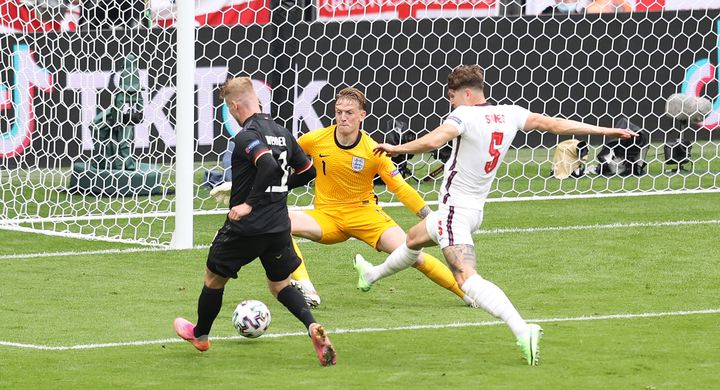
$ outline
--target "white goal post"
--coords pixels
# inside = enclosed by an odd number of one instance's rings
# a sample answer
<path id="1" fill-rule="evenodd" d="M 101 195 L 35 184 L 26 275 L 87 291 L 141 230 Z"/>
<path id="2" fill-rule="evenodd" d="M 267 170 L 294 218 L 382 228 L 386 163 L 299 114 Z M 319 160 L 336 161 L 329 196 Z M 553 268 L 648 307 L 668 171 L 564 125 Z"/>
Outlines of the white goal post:
<path id="1" fill-rule="evenodd" d="M 704 9 L 602 14 L 504 16 L 496 1 L 383 1 L 317 0 L 310 2 L 211 0 L 200 2 L 149 1 L 147 13 L 119 28 L 66 23 L 44 32 L 34 21 L 18 24 L 20 31 L 5 31 L 0 56 L 0 231 L 9 230 L 177 248 L 209 243 L 194 238 L 193 227 L 227 210 L 208 195 L 213 186 L 227 179 L 227 156 L 232 136 L 241 130 L 223 105 L 216 88 L 230 76 L 247 75 L 253 79 L 263 110 L 297 135 L 332 124 L 334 93 L 350 85 L 365 91 L 369 102 L 363 128 L 378 141 L 403 142 L 420 136 L 440 124 L 450 110 L 444 85 L 451 68 L 464 63 L 477 63 L 485 69 L 486 95 L 494 104 L 516 104 L 536 112 L 607 126 L 632 124 L 647 133 L 647 144 L 606 148 L 607 139 L 580 137 L 567 162 L 554 162 L 563 138 L 532 132 L 519 134 L 500 168 L 489 201 L 511 201 L 720 191 L 720 171 L 718 75 L 720 10 Z M 431 204 L 435 203 L 442 178 L 443 151 L 398 159 L 407 180 Z M 691 123 L 665 115 L 665 100 L 677 93 L 710 99 L 713 108 L 699 123 Z M 292 191 L 288 204 L 295 209 L 311 206 L 313 186 Z M 396 199 L 381 185 L 374 187 L 383 205 L 396 205 Z"/>

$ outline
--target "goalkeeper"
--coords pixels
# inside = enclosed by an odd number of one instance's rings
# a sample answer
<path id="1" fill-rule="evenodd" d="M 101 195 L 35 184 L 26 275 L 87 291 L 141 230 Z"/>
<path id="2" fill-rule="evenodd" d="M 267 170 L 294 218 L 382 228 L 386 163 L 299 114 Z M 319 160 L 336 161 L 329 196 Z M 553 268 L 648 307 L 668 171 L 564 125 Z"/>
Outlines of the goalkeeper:
<path id="1" fill-rule="evenodd" d="M 377 174 L 406 207 L 422 219 L 431 211 L 415 190 L 406 183 L 389 157 L 372 154 L 376 143 L 369 135 L 359 128 L 366 115 L 364 94 L 356 88 L 345 88 L 337 94 L 335 107 L 336 125 L 309 132 L 298 139 L 299 146 L 312 158 L 317 174 L 315 185 L 315 208 L 311 210 L 290 212 L 291 234 L 324 244 L 336 244 L 353 237 L 366 243 L 379 251 L 391 253 L 405 242 L 406 235 L 393 219 L 387 215 L 377 203 L 373 190 L 373 179 Z M 436 258 L 424 252 L 416 260 L 413 266 L 439 285 L 451 291 L 470 304 L 448 268 Z M 296 285 L 303 293 L 307 303 L 314 307 L 320 303 L 320 299 L 309 277 L 304 262 L 292 275 Z M 295 243 L 296 253 L 303 258 Z M 387 270 L 388 275 L 398 270 Z M 223 193 L 216 193 L 218 199 Z"/>

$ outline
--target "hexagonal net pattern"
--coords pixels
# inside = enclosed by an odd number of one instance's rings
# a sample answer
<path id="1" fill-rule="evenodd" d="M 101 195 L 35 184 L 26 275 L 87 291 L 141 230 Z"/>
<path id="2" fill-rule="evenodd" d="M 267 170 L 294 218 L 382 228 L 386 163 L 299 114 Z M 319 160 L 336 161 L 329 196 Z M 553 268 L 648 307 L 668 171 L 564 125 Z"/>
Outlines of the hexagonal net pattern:
<path id="1" fill-rule="evenodd" d="M 174 29 L 147 29 L 139 16 L 113 27 L 100 20 L 91 20 L 78 1 L 11 1 L 3 4 L 1 21 L 4 34 L 0 58 L 0 105 L 2 109 L 0 149 L 0 227 L 23 231 L 41 231 L 46 233 L 107 240 L 155 244 L 169 241 L 173 228 L 172 214 L 174 182 L 175 105 L 174 82 L 176 48 Z"/>
<path id="2" fill-rule="evenodd" d="M 221 0 L 196 8 L 195 66 L 194 210 L 197 215 L 226 213 L 227 207 L 209 197 L 210 188 L 229 178 L 232 137 L 241 130 L 219 98 L 217 86 L 229 77 L 245 74 L 253 79 L 262 109 L 297 136 L 334 123 L 334 96 L 340 89 L 351 85 L 365 92 L 368 102 L 363 128 L 378 142 L 409 142 L 441 125 L 451 110 L 447 96 L 447 74 L 459 64 L 479 64 L 484 70 L 486 96 L 492 104 L 514 104 L 536 113 L 610 127 L 632 127 L 643 134 L 634 144 L 615 144 L 601 137 L 562 136 L 530 129 L 517 134 L 498 169 L 489 200 L 518 200 L 720 190 L 720 152 L 716 127 L 720 121 L 720 102 L 713 104 L 718 91 L 716 76 L 720 10 L 644 12 L 586 15 L 493 16 L 494 1 L 476 1 L 472 7 L 431 7 L 429 2 L 378 2 L 320 1 L 316 4 Z M 15 33 L 4 37 L 0 83 L 2 146 L 0 197 L 1 227 L 160 245 L 169 244 L 174 228 L 176 116 L 179 109 L 176 94 L 177 55 L 173 5 L 150 2 L 154 7 L 116 28 L 95 30 L 80 25 L 70 32 Z M 406 180 L 429 204 L 436 202 L 449 150 L 447 146 L 437 151 L 395 159 Z M 295 189 L 287 200 L 292 208 L 312 206 L 313 186 Z M 383 205 L 396 204 L 397 198 L 379 182 L 374 189 Z M 678 111 L 667 104 L 674 93 L 686 99 Z"/>

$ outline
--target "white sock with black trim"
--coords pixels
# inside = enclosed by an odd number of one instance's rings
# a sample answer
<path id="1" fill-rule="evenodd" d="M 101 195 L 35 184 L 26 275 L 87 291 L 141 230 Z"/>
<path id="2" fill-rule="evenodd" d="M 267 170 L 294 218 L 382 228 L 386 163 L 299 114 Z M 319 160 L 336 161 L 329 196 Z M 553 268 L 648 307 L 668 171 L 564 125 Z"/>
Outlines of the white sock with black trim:
<path id="1" fill-rule="evenodd" d="M 378 280 L 396 273 L 402 270 L 410 267 L 416 262 L 418 257 L 422 250 L 413 250 L 407 247 L 408 246 L 404 243 L 390 254 L 383 263 L 375 266 L 366 273 L 365 277 L 369 283 L 373 283 Z"/>
<path id="2" fill-rule="evenodd" d="M 461 288 L 468 297 L 469 295 L 478 306 L 497 318 L 501 319 L 507 323 L 513 333 L 518 337 L 526 335 L 528 331 L 528 325 L 522 318 L 505 294 L 498 286 L 476 274 L 465 280 Z"/>

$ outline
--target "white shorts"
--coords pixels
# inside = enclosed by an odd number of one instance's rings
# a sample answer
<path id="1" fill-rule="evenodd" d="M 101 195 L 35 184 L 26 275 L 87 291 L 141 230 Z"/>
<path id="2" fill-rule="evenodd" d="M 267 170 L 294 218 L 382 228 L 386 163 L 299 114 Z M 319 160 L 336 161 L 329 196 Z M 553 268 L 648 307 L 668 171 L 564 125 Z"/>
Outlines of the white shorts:
<path id="1" fill-rule="evenodd" d="M 481 226 L 483 218 L 483 210 L 474 209 L 443 205 L 441 203 L 437 211 L 432 211 L 426 218 L 426 229 L 432 240 L 442 248 L 454 245 L 475 245 L 471 234 Z"/>

